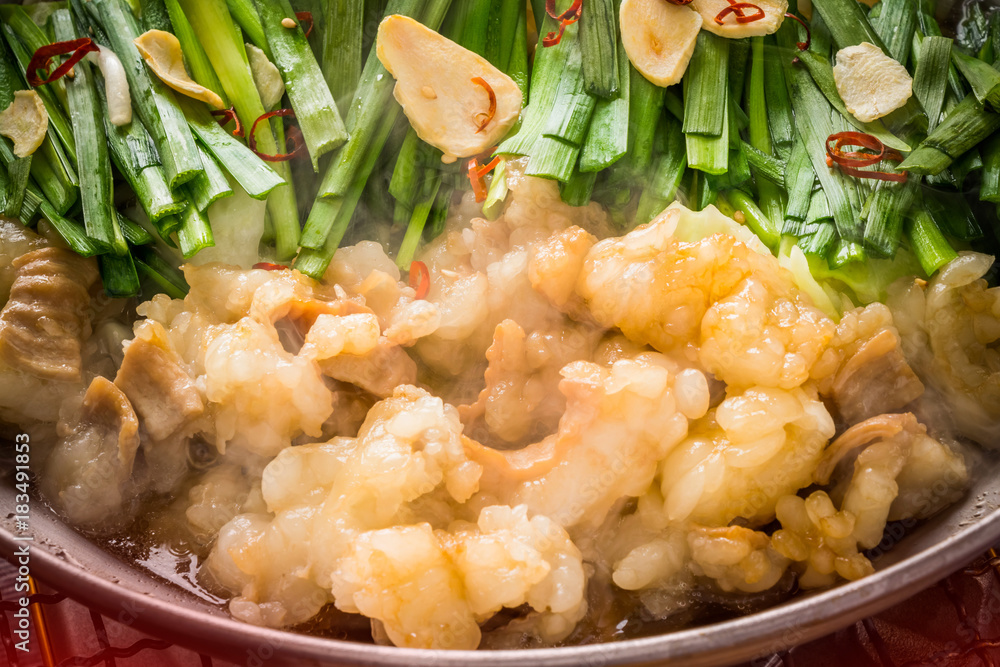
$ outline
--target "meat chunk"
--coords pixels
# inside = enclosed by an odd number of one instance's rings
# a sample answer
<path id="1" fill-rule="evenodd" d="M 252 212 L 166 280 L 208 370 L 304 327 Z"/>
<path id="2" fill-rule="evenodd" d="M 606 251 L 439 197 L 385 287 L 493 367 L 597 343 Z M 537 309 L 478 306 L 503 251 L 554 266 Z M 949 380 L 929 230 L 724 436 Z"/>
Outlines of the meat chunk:
<path id="1" fill-rule="evenodd" d="M 203 400 L 193 380 L 180 364 L 177 354 L 173 350 L 161 324 L 147 319 L 136 331 L 136 337 L 127 347 L 122 365 L 115 379 L 115 383 L 132 401 L 151 437 L 155 440 L 164 440 L 204 412 Z"/>
<path id="2" fill-rule="evenodd" d="M 55 499 L 58 505 L 75 523 L 93 528 L 110 520 L 112 524 L 121 516 L 123 505 L 129 498 L 128 486 L 136 452 L 139 446 L 138 419 L 129 401 L 119 388 L 104 377 L 98 376 L 92 381 L 75 416 L 59 423 L 58 432 L 62 438 L 47 461 L 46 475 L 41 476 L 49 497 Z"/>
<path id="3" fill-rule="evenodd" d="M 323 374 L 340 381 L 355 385 L 377 396 L 384 398 L 390 396 L 398 385 L 416 384 L 417 366 L 403 348 L 381 337 L 375 347 L 365 354 L 340 354 L 325 360 L 320 363 Z"/>
<path id="4" fill-rule="evenodd" d="M 13 261 L 16 276 L 11 287 L 10 297 L 0 314 L 0 360 L 12 368 L 42 379 L 71 382 L 80 380 L 82 362 L 81 345 L 90 332 L 90 291 L 99 276 L 93 261 L 59 248 L 42 248 L 25 254 Z"/>
<path id="5" fill-rule="evenodd" d="M 908 364 L 900 349 L 898 335 L 884 328 L 868 340 L 844 363 L 837 375 L 832 388 L 832 395 L 843 418 L 852 424 L 879 413 L 899 409 L 920 396 L 925 388 Z"/>
<path id="6" fill-rule="evenodd" d="M 898 411 L 924 393 L 924 386 L 907 361 L 901 347 L 901 340 L 893 321 L 892 313 L 884 304 L 877 303 L 845 313 L 821 362 L 814 368 L 813 377 L 818 380 L 821 393 L 832 398 L 841 417 L 849 423 L 853 424 L 881 414 Z"/>
<path id="7" fill-rule="evenodd" d="M 17 271 L 12 264 L 15 259 L 29 252 L 49 245 L 45 239 L 16 221 L 0 217 L 0 304 L 5 303 L 11 286 L 17 275 Z"/>

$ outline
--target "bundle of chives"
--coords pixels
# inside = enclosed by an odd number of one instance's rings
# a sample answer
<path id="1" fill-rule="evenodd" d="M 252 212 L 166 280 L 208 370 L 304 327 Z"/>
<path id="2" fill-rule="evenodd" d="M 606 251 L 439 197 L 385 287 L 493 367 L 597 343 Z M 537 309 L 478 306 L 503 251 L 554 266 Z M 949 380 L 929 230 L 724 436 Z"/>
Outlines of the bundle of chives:
<path id="1" fill-rule="evenodd" d="M 335 154 L 321 182 L 317 196 L 302 233 L 301 243 L 304 248 L 325 249 L 337 234 L 333 227 L 338 223 L 329 212 L 344 205 L 336 199 L 349 199 L 346 195 L 357 187 L 356 177 L 372 151 L 377 157 L 388 135 L 388 130 L 383 137 L 379 130 L 385 122 L 391 128 L 400 111 L 399 107 L 391 98 L 394 81 L 373 51 L 367 61 L 346 121 L 350 139 Z M 401 14 L 421 19 L 424 24 L 435 29 L 441 24 L 451 0 L 429 0 L 423 6 L 415 0 L 390 0 L 386 8 L 386 14 Z M 353 205 L 348 207 L 353 214 Z"/>
<path id="2" fill-rule="evenodd" d="M 128 248 L 119 226 L 116 213 L 113 207 L 113 179 L 102 110 L 97 98 L 89 63 L 81 62 L 75 67 L 76 75 L 66 84 L 69 113 L 77 143 L 77 168 L 81 181 L 81 199 L 85 226 L 88 236 L 109 251 L 117 255 L 128 255 Z M 59 41 L 66 41 L 78 38 L 70 11 L 64 9 L 54 12 L 51 19 L 55 38 Z"/>
<path id="3" fill-rule="evenodd" d="M 223 89 L 235 108 L 241 122 L 248 132 L 256 119 L 265 112 L 252 77 L 243 41 L 223 0 L 179 0 L 179 4 L 214 68 Z M 294 190 L 290 185 L 290 169 L 286 163 L 276 163 L 274 171 L 285 183 L 269 190 L 268 211 L 274 226 L 277 258 L 283 260 L 293 257 L 298 247 L 300 230 Z M 258 123 L 255 137 L 258 149 L 265 154 L 273 155 L 280 152 L 270 123 Z M 199 134 L 210 153 L 218 147 Z M 220 162 L 229 168 L 229 160 L 217 155 Z M 240 180 L 241 185 L 250 193 L 250 189 Z"/>
<path id="4" fill-rule="evenodd" d="M 859 241 L 861 237 L 860 214 L 861 205 L 857 185 L 839 171 L 829 169 L 825 163 L 826 153 L 819 148 L 826 145 L 827 136 L 844 129 L 844 124 L 838 126 L 833 123 L 833 114 L 837 114 L 817 87 L 808 72 L 793 66 L 790 62 L 785 62 L 785 74 L 794 111 L 795 126 L 804 146 L 805 153 L 812 165 L 813 171 L 819 179 L 827 196 L 840 236 L 845 239 Z M 795 38 L 785 26 L 778 32 L 779 44 L 789 49 L 793 47 Z M 790 190 L 789 210 L 791 210 L 791 185 Z M 803 216 L 809 211 L 807 203 Z"/>
<path id="5" fill-rule="evenodd" d="M 885 53 L 891 53 L 879 34 L 872 26 L 857 0 L 817 0 L 813 3 L 815 9 L 821 15 L 838 47 L 842 48 L 868 42 L 878 47 Z M 911 141 L 927 132 L 927 119 L 917 99 L 911 96 L 905 105 L 884 118 L 884 122 L 887 127 L 905 141 Z"/>
<path id="6" fill-rule="evenodd" d="M 823 93 L 827 100 L 841 115 L 848 122 L 864 133 L 874 136 L 887 146 L 902 151 L 910 151 L 912 147 L 906 142 L 887 130 L 881 120 L 874 121 L 867 123 L 860 121 L 848 111 L 836 87 L 833 72 L 833 68 L 828 59 L 806 50 L 798 55 L 799 60 L 805 65 L 818 89 Z"/>
<path id="7" fill-rule="evenodd" d="M 133 108 L 153 138 L 160 156 L 170 187 L 174 188 L 196 177 L 203 170 L 193 138 L 183 114 L 178 107 L 172 91 L 155 76 L 150 75 L 142 58 L 133 42 L 139 35 L 139 29 L 135 19 L 127 7 L 122 6 L 122 0 L 91 0 L 86 7 L 96 6 L 100 22 L 104 27 L 113 26 L 112 30 L 105 29 L 105 33 L 110 41 L 110 46 L 124 66 L 130 89 L 137 92 L 133 96 Z M 150 91 L 146 95 L 139 91 Z"/>
<path id="8" fill-rule="evenodd" d="M 192 101 L 181 101 L 181 105 L 189 124 L 199 143 L 237 182 L 254 199 L 266 199 L 272 191 L 285 183 L 284 179 L 270 166 L 256 155 L 243 143 L 234 137 L 226 130 L 200 105 Z"/>
<path id="9" fill-rule="evenodd" d="M 377 161 L 382 146 L 391 132 L 395 119 L 386 113 L 379 119 L 379 123 L 372 133 L 372 142 L 360 165 L 351 188 L 344 197 L 328 200 L 317 197 L 309 216 L 319 215 L 330 218 L 331 222 L 329 235 L 322 247 L 316 249 L 303 248 L 295 261 L 294 267 L 303 273 L 317 279 L 322 277 L 349 226 L 353 213 L 369 176 Z"/>
<path id="10" fill-rule="evenodd" d="M 3 30 L 5 39 L 24 74 L 34 50 L 49 43 L 44 33 L 27 15 L 22 7 L 15 5 L 0 5 L 0 15 L 3 19 Z M 76 162 L 75 142 L 69 120 L 65 114 L 62 105 L 65 101 L 65 96 L 61 101 L 57 100 L 55 90 L 60 89 L 65 91 L 63 82 L 58 81 L 35 89 L 41 98 L 48 114 L 50 126 L 54 130 L 71 162 Z"/>
<path id="11" fill-rule="evenodd" d="M 111 156 L 117 168 L 131 187 L 144 211 L 151 221 L 155 223 L 164 217 L 180 212 L 186 204 L 177 199 L 171 191 L 154 145 L 140 120 L 135 117 L 128 125 L 120 127 L 113 125 L 108 118 L 106 97 L 102 92 L 102 86 L 98 84 L 98 97 L 101 101 L 106 136 Z"/>
<path id="12" fill-rule="evenodd" d="M 282 75 L 288 95 L 315 171 L 319 172 L 319 160 L 321 156 L 343 144 L 347 139 L 347 133 L 336 104 L 301 27 L 288 28 L 282 22 L 293 16 L 294 12 L 288 0 L 258 0 L 257 5 L 264 31 L 275 63 Z"/>
<path id="13" fill-rule="evenodd" d="M 26 216 L 25 207 L 31 205 L 47 219 L 71 249 L 83 256 L 87 257 L 97 255 L 101 251 L 77 223 L 64 217 L 45 197 L 42 191 L 32 180 L 28 180 L 25 191 L 21 215 Z M 0 139 L 0 162 L 9 173 L 18 160 L 6 139 Z"/>

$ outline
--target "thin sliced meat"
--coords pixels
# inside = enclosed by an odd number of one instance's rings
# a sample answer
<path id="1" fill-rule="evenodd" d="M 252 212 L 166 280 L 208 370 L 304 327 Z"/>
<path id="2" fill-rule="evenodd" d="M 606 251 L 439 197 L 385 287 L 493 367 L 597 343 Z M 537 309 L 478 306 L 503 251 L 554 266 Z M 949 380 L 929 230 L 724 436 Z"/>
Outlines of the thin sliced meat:
<path id="1" fill-rule="evenodd" d="M 842 417 L 849 423 L 856 423 L 876 415 L 900 409 L 923 394 L 924 386 L 908 364 L 900 348 L 900 339 L 893 331 L 882 329 L 863 344 L 841 367 L 832 385 L 832 395 Z"/>
<path id="2" fill-rule="evenodd" d="M 395 388 L 400 385 L 411 385 L 416 383 L 417 369 L 416 365 L 403 348 L 390 342 L 384 336 L 371 351 L 362 355 L 342 354 L 326 359 L 319 364 L 324 375 L 340 381 L 355 385 L 383 399 L 392 395 Z"/>
<path id="3" fill-rule="evenodd" d="M 41 379 L 76 382 L 81 379 L 81 346 L 90 332 L 91 316 L 90 291 L 99 277 L 95 262 L 60 248 L 42 248 L 23 255 L 12 262 L 16 272 L 8 301 L 0 313 L 0 359 L 11 367 Z"/>
<path id="4" fill-rule="evenodd" d="M 142 419 L 147 431 L 154 440 L 164 440 L 204 412 L 203 400 L 193 380 L 180 364 L 176 353 L 172 348 L 161 324 L 148 319 L 137 329 L 135 338 L 127 347 L 122 365 L 115 379 L 115 384 L 129 397 Z"/>

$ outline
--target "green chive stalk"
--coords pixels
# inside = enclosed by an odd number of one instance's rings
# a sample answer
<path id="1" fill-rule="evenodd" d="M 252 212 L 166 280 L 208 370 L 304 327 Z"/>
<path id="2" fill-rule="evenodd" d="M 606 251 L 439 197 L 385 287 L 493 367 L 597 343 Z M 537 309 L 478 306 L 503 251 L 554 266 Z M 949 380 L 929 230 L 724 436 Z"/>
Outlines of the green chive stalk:
<path id="1" fill-rule="evenodd" d="M 322 69 L 324 77 L 341 113 L 346 115 L 362 72 L 363 59 L 362 42 L 364 23 L 364 3 L 356 0 L 326 0 L 325 31 L 323 37 L 323 52 Z"/>
<path id="2" fill-rule="evenodd" d="M 683 80 L 685 104 L 683 130 L 686 135 L 720 136 L 723 132 L 727 107 L 729 40 L 705 31 L 701 31 L 689 66 Z"/>
<path id="3" fill-rule="evenodd" d="M 250 42 L 262 50 L 270 61 L 274 61 L 263 25 L 253 0 L 225 0 L 231 17 L 247 36 Z"/>
<path id="4" fill-rule="evenodd" d="M 603 99 L 612 99 L 618 95 L 620 78 L 619 71 L 620 61 L 618 57 L 619 32 L 617 27 L 618 4 L 613 0 L 589 0 L 585 11 L 581 11 L 580 24 L 580 39 L 583 56 L 584 89 L 590 94 Z"/>
<path id="5" fill-rule="evenodd" d="M 773 149 L 769 125 L 764 82 L 764 40 L 760 37 L 756 37 L 751 40 L 751 66 L 748 87 L 747 104 L 748 108 L 750 145 L 766 157 L 771 158 Z M 756 178 L 761 207 L 768 220 L 779 221 L 784 220 L 784 210 L 781 190 L 774 180 Z M 760 174 L 755 169 L 754 174 Z"/>
<path id="6" fill-rule="evenodd" d="M 913 80 L 913 91 L 923 106 L 928 116 L 928 128 L 931 133 L 939 123 L 948 87 L 948 78 L 951 59 L 952 39 L 936 36 L 927 36 L 914 45 L 913 54 L 916 64 Z"/>
<path id="7" fill-rule="evenodd" d="M 635 68 L 630 66 L 628 121 L 628 149 L 625 160 L 621 164 L 633 175 L 645 175 L 652 164 L 656 129 L 663 114 L 666 90 L 646 80 Z"/>
<path id="8" fill-rule="evenodd" d="M 880 4 L 881 10 L 877 18 L 871 21 L 872 27 L 883 41 L 887 49 L 886 53 L 903 65 L 907 65 L 910 55 L 913 37 L 917 26 L 917 9 L 915 0 L 883 0 Z"/>
<path id="9" fill-rule="evenodd" d="M 906 221 L 906 234 L 915 255 L 928 276 L 933 276 L 935 272 L 958 256 L 956 252 L 943 234 L 927 211 L 919 208 Z"/>
<path id="10" fill-rule="evenodd" d="M 631 66 L 617 30 L 617 18 L 615 18 L 617 41 L 618 75 L 617 98 L 598 100 L 595 106 L 587 136 L 581 151 L 579 169 L 583 172 L 599 171 L 607 168 L 622 158 L 628 152 L 630 97 Z"/>

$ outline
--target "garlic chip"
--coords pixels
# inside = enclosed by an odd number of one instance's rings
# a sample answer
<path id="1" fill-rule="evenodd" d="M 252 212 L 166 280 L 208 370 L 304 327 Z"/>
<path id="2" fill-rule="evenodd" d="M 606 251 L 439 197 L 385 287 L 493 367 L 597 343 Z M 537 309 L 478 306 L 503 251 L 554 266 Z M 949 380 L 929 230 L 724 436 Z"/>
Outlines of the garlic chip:
<path id="1" fill-rule="evenodd" d="M 728 0 L 693 0 L 690 6 L 702 16 L 704 29 L 719 36 L 733 39 L 756 36 L 762 36 L 774 33 L 779 29 L 788 10 L 788 0 L 751 0 L 752 4 L 758 7 L 764 14 L 763 18 L 745 23 L 738 23 L 736 14 L 730 13 L 723 17 L 721 24 L 716 21 L 716 17 L 722 12 L 732 5 Z M 748 15 L 756 14 L 754 10 L 748 9 L 744 12 Z"/>
<path id="2" fill-rule="evenodd" d="M 14 144 L 13 149 L 16 156 L 20 158 L 26 157 L 34 153 L 42 143 L 46 135 L 48 124 L 48 114 L 41 99 L 35 90 L 22 90 L 14 92 L 14 100 L 0 115 L 0 134 L 9 138 Z"/>
<path id="3" fill-rule="evenodd" d="M 285 92 L 285 86 L 279 70 L 267 57 L 261 49 L 250 43 L 245 44 L 251 71 L 252 77 L 265 110 L 272 110 L 279 104 Z"/>
<path id="4" fill-rule="evenodd" d="M 521 109 L 522 95 L 514 81 L 483 58 L 408 17 L 393 14 L 385 18 L 379 26 L 377 41 L 377 57 L 396 80 L 394 95 L 420 139 L 442 150 L 446 161 L 479 154 L 495 146 L 517 120 Z"/>
<path id="5" fill-rule="evenodd" d="M 626 53 L 634 67 L 650 82 L 662 88 L 678 83 L 685 73 L 694 50 L 703 21 L 700 15 L 687 6 L 676 5 L 663 0 L 623 0 L 620 9 L 620 20 L 622 40 Z"/>
<path id="6" fill-rule="evenodd" d="M 144 33 L 133 41 L 148 66 L 167 86 L 187 96 L 203 101 L 217 109 L 223 108 L 223 102 L 219 95 L 192 80 L 186 71 L 183 61 L 183 55 L 179 41 L 176 36 L 168 32 L 153 29 Z"/>
<path id="7" fill-rule="evenodd" d="M 912 79 L 906 69 L 898 62 L 885 54 L 874 44 L 865 42 L 839 50 L 836 56 L 836 65 L 832 68 L 837 89 L 849 112 L 862 122 L 872 122 L 905 105 L 912 94 Z"/>

